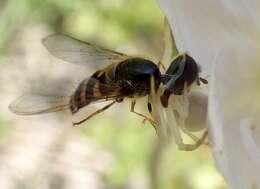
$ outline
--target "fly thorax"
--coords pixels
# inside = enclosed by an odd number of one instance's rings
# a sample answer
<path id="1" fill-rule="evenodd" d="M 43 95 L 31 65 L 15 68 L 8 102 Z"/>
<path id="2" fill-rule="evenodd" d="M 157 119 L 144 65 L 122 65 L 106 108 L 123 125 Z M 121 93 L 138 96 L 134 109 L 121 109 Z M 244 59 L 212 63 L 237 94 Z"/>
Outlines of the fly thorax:
<path id="1" fill-rule="evenodd" d="M 115 74 L 115 78 L 117 82 L 124 90 L 128 90 L 136 94 L 140 95 L 144 95 L 149 94 L 150 90 L 151 78 L 152 75 L 154 77 L 156 86 L 157 89 L 160 83 L 160 72 L 157 66 L 152 62 L 148 60 L 140 58 L 131 58 L 133 59 L 128 59 L 118 64 Z"/>

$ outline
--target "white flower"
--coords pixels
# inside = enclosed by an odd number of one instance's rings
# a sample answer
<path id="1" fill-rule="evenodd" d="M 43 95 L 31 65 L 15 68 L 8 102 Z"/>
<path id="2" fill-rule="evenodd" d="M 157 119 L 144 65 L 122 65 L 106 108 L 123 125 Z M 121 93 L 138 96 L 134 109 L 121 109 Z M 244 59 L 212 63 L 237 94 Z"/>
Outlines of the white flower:
<path id="1" fill-rule="evenodd" d="M 158 0 L 159 5 L 167 17 L 172 28 L 177 48 L 181 52 L 187 52 L 201 65 L 203 76 L 209 76 L 209 89 L 207 92 L 209 99 L 208 107 L 210 144 L 214 155 L 217 166 L 226 179 L 231 188 L 236 189 L 255 189 L 260 188 L 260 89 L 260 1 L 254 0 L 230 0 L 226 1 L 222 0 Z"/>

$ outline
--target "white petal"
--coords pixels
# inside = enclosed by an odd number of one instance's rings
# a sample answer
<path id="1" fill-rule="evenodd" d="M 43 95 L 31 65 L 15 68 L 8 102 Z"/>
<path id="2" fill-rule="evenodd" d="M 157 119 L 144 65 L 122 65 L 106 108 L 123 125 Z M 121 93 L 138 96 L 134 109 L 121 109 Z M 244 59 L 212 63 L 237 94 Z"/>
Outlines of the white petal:
<path id="1" fill-rule="evenodd" d="M 191 92 L 191 93 L 189 96 L 189 106 L 188 110 L 189 110 L 188 116 L 185 123 L 185 127 L 190 131 L 192 132 L 195 131 L 199 131 L 206 128 L 207 118 L 207 111 L 208 97 L 205 95 L 201 93 L 197 92 Z"/>
<path id="2" fill-rule="evenodd" d="M 260 188 L 260 182 L 259 178 L 260 172 L 260 107 L 259 93 L 260 59 L 259 54 L 260 46 L 257 47 L 254 40 L 240 38 L 238 42 L 233 43 L 232 47 L 227 47 L 220 52 L 216 59 L 216 64 L 214 68 L 215 75 L 212 79 L 210 94 L 209 105 L 210 130 L 213 153 L 218 167 L 228 181 L 232 188 L 236 189 L 255 188 Z M 236 48 L 242 41 L 245 49 L 241 50 Z"/>
<path id="3" fill-rule="evenodd" d="M 259 174 L 260 169 L 260 100 L 258 100 L 260 95 L 259 89 L 260 61 L 259 57 L 260 47 L 255 45 L 260 42 L 260 1 L 256 0 L 200 0 L 196 1 L 192 0 L 158 0 L 160 6 L 168 18 L 172 27 L 177 47 L 180 52 L 186 51 L 198 61 L 202 65 L 202 69 L 204 76 L 210 74 L 210 93 L 209 97 L 210 131 L 210 140 L 214 154 L 215 159 L 218 167 L 225 177 L 232 188 L 237 189 L 253 189 L 260 188 Z"/>
<path id="4" fill-rule="evenodd" d="M 157 0 L 160 6 L 168 18 L 173 31 L 177 47 L 180 52 L 187 52 L 197 60 L 202 66 L 203 76 L 210 74 L 211 67 L 216 51 L 223 46 L 230 43 L 225 36 L 228 35 L 232 38 L 232 36 L 238 33 L 244 33 L 254 35 L 256 31 L 260 29 L 260 1 L 254 0 L 196 0 L 198 1 L 190 0 Z"/>

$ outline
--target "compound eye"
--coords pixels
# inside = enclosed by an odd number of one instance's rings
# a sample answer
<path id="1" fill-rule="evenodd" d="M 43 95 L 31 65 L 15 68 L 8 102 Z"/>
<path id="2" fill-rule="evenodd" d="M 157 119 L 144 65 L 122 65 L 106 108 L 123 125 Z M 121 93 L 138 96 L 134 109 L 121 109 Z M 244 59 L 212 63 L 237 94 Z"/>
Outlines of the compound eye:
<path id="1" fill-rule="evenodd" d="M 182 60 L 181 56 L 179 57 L 178 57 L 172 61 L 166 72 L 166 74 L 171 75 L 175 75 L 179 71 L 181 67 L 180 65 L 183 63 Z"/>

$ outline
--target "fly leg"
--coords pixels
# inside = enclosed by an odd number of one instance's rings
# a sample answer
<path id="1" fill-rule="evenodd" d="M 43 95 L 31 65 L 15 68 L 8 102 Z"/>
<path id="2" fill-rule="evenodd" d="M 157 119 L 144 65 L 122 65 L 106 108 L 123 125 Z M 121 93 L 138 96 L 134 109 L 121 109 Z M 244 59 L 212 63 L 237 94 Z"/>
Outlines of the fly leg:
<path id="1" fill-rule="evenodd" d="M 187 144 L 183 143 L 182 139 L 181 141 L 179 141 L 177 139 L 176 143 L 180 151 L 181 150 L 188 151 L 192 151 L 196 149 L 203 144 L 208 134 L 208 131 L 205 131 L 200 139 L 199 137 L 198 140 L 193 144 Z"/>
<path id="2" fill-rule="evenodd" d="M 99 109 L 96 111 L 92 113 L 84 119 L 78 122 L 74 122 L 73 125 L 74 126 L 78 125 L 86 121 L 99 113 L 103 112 L 104 111 L 110 107 L 115 103 L 117 102 L 115 101 L 112 102 L 100 109 Z"/>
<path id="3" fill-rule="evenodd" d="M 157 64 L 158 67 L 160 68 L 161 67 L 165 72 L 166 68 L 160 60 Z"/>
<path id="4" fill-rule="evenodd" d="M 181 131 L 192 139 L 195 143 L 194 145 L 196 145 L 196 143 L 202 139 L 203 139 L 202 144 L 206 144 L 207 145 L 206 141 L 205 143 L 205 137 L 208 135 L 204 133 L 207 133 L 207 131 L 205 131 L 201 138 L 199 138 L 195 135 L 190 132 L 184 125 L 185 125 L 184 121 L 183 119 L 180 127 Z"/>
<path id="5" fill-rule="evenodd" d="M 195 143 L 191 144 L 188 144 L 184 143 L 181 131 L 182 131 L 182 129 L 178 123 L 174 114 L 172 111 L 166 111 L 166 114 L 170 121 L 172 122 L 166 122 L 166 125 L 169 130 L 169 131 L 171 134 L 171 135 L 175 141 L 176 144 L 179 150 L 188 151 L 192 151 L 196 149 L 203 144 L 207 136 L 208 132 L 206 130 L 200 138 L 194 137 L 190 135 L 192 139 L 196 140 Z"/>
<path id="6" fill-rule="evenodd" d="M 183 120 L 179 120 L 180 128 L 182 132 L 188 136 L 195 142 L 196 142 L 200 139 L 199 138 L 190 132 L 185 126 L 185 121 Z M 181 125 L 180 123 L 181 121 Z"/>
<path id="7" fill-rule="evenodd" d="M 150 114 L 152 115 L 152 105 L 150 101 L 149 96 L 148 98 L 147 107 Z M 144 123 L 145 123 L 147 119 L 146 118 L 141 122 Z"/>
<path id="8" fill-rule="evenodd" d="M 181 127 L 181 129 L 183 132 L 185 134 L 191 138 L 194 142 L 196 142 L 200 139 L 198 137 L 194 135 L 185 128 L 183 127 Z"/>
<path id="9" fill-rule="evenodd" d="M 152 126 L 156 128 L 157 127 L 157 123 L 151 118 L 147 117 L 147 116 L 137 112 L 134 110 L 136 104 L 136 100 L 132 100 L 131 105 L 131 111 L 130 109 L 131 112 L 136 114 L 144 118 L 144 122 L 145 120 L 149 121 Z"/>

